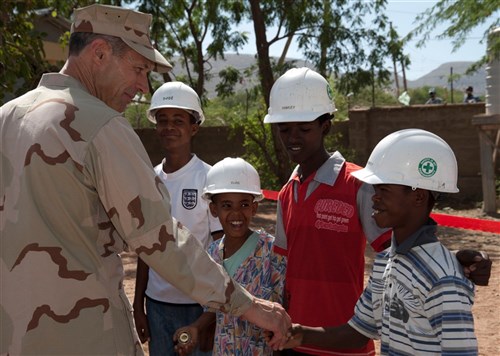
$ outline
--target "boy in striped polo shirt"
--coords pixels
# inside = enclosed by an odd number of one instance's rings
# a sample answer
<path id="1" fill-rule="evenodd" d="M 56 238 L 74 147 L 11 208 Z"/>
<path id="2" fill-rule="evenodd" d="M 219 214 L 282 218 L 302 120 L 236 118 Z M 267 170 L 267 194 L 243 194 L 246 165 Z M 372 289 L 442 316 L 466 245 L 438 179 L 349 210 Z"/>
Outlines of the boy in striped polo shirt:
<path id="1" fill-rule="evenodd" d="M 391 247 L 377 255 L 369 282 L 355 307 L 355 314 L 346 324 L 327 328 L 294 325 L 292 339 L 286 347 L 296 347 L 303 344 L 327 348 L 349 348 L 362 347 L 371 339 L 381 339 L 380 355 L 438 355 L 477 355 L 478 351 L 471 310 L 474 297 L 474 285 L 464 276 L 462 268 L 453 254 L 440 243 L 436 236 L 436 224 L 430 217 L 437 193 L 457 193 L 457 163 L 453 152 L 446 142 L 432 133 L 418 129 L 406 129 L 387 135 L 374 149 L 365 168 L 351 174 L 362 181 L 374 185 L 373 206 L 373 217 L 379 227 L 393 228 Z"/>

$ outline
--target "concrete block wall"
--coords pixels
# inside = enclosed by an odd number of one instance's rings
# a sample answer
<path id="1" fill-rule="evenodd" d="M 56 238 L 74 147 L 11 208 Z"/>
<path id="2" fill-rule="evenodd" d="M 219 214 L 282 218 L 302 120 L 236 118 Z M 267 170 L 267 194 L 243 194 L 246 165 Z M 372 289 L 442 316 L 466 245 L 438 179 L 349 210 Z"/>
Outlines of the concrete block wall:
<path id="1" fill-rule="evenodd" d="M 204 127 L 202 126 L 192 142 L 192 150 L 199 158 L 212 165 L 226 157 L 238 157 L 244 154 L 243 139 L 243 134 L 241 130 L 233 134 L 228 127 Z M 160 142 L 154 129 L 137 129 L 135 130 L 145 147 L 154 166 L 162 162 L 164 155 Z"/>

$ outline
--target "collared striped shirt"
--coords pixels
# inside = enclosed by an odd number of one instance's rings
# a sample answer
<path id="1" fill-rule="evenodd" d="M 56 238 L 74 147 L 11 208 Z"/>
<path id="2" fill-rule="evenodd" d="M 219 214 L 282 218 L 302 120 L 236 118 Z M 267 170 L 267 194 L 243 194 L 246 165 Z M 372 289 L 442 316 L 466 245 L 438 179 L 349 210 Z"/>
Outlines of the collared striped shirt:
<path id="1" fill-rule="evenodd" d="M 477 355 L 478 351 L 471 310 L 474 296 L 474 286 L 463 274 L 462 269 L 454 255 L 439 242 L 435 236 L 436 224 L 431 218 L 427 224 L 397 247 L 393 236 L 391 248 L 378 254 L 375 260 L 371 277 L 367 286 L 355 307 L 355 314 L 348 324 L 367 337 L 381 340 L 381 355 Z"/>

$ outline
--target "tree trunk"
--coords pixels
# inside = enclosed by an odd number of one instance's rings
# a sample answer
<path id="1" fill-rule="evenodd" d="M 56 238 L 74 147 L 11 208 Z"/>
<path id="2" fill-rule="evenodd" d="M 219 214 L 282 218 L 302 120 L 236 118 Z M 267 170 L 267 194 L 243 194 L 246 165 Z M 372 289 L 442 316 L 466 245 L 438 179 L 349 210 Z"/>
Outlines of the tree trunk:
<path id="1" fill-rule="evenodd" d="M 259 0 L 250 0 L 250 4 L 256 39 L 256 43 L 260 80 L 265 101 L 268 108 L 269 106 L 270 91 L 274 83 L 274 79 L 269 54 L 269 44 L 266 35 L 266 27 L 261 9 Z M 272 133 L 273 145 L 275 151 L 277 162 L 268 162 L 270 167 L 274 167 L 274 173 L 278 178 L 281 185 L 285 184 L 288 180 L 291 171 L 291 167 L 289 159 L 280 140 L 277 125 L 273 124 L 271 129 Z"/>
<path id="2" fill-rule="evenodd" d="M 453 84 L 453 67 L 450 67 L 450 91 L 451 99 L 451 103 L 454 103 L 454 96 L 453 89 L 454 91 Z"/>
<path id="3" fill-rule="evenodd" d="M 320 56 L 318 66 L 318 71 L 323 77 L 328 78 L 327 69 L 327 54 L 330 43 L 324 39 L 324 34 L 328 33 L 329 29 L 328 29 L 332 17 L 331 12 L 331 1 L 327 0 L 323 0 L 323 19 L 322 17 L 323 22 L 321 26 L 322 28 L 319 39 L 320 45 Z"/>
<path id="4" fill-rule="evenodd" d="M 286 56 L 290 46 L 292 42 L 294 37 L 294 33 L 288 35 L 287 40 L 279 60 L 278 63 L 278 67 L 282 67 L 286 60 Z"/>
<path id="5" fill-rule="evenodd" d="M 397 67 L 397 63 L 395 58 L 393 55 L 393 61 L 394 75 L 394 79 L 397 93 L 397 97 L 401 96 L 400 95 L 400 90 L 398 74 Z"/>
<path id="6" fill-rule="evenodd" d="M 201 100 L 202 96 L 203 98 L 205 81 L 204 58 L 203 50 L 202 46 L 202 42 L 197 40 L 196 42 L 197 56 L 197 62 L 196 64 L 198 68 L 197 67 L 198 76 L 196 86 L 196 91 Z"/>
<path id="7" fill-rule="evenodd" d="M 404 91 L 407 91 L 407 85 L 406 70 L 405 63 L 404 59 L 401 63 L 402 69 L 402 73 L 403 81 Z"/>

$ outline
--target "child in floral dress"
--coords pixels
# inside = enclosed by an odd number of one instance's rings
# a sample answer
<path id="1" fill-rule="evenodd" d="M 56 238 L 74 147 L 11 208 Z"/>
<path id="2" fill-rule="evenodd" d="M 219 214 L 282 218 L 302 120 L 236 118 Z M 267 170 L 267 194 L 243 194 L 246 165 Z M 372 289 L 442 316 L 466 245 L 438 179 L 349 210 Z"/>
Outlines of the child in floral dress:
<path id="1" fill-rule="evenodd" d="M 253 295 L 282 304 L 286 264 L 286 258 L 273 252 L 274 237 L 264 231 L 252 231 L 249 226 L 257 211 L 258 203 L 263 197 L 258 172 L 248 163 L 240 158 L 225 158 L 210 169 L 207 176 L 207 184 L 202 197 L 210 201 L 210 210 L 213 216 L 218 217 L 224 231 L 224 236 L 210 245 L 208 251 L 212 258 L 224 267 L 230 276 Z M 201 329 L 208 327 L 212 323 L 216 323 L 213 355 L 273 355 L 273 350 L 265 343 L 264 330 L 242 319 L 207 309 L 197 321 L 176 331 L 174 339 L 178 340 L 180 333 L 188 333 L 190 341 L 177 343 L 176 350 L 180 355 L 186 355 L 196 348 Z"/>

